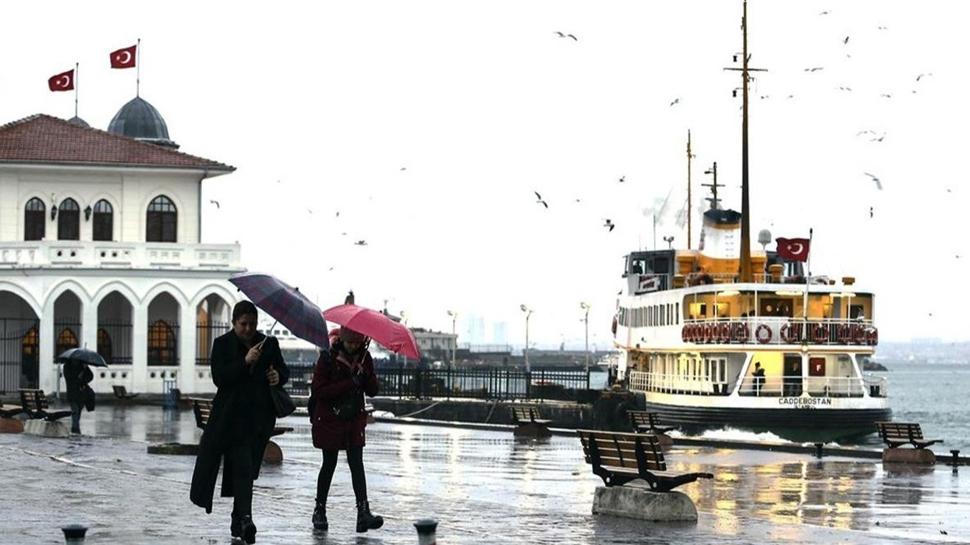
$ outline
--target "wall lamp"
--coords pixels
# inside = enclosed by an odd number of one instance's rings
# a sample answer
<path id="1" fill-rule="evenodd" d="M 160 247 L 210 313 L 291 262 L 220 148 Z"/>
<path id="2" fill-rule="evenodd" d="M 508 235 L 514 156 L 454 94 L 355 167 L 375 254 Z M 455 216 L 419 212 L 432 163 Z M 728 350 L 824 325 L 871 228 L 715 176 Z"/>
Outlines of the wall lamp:
<path id="1" fill-rule="evenodd" d="M 92 209 L 90 205 L 88 205 L 84 210 L 85 217 L 85 221 L 89 221 L 92 213 Z"/>

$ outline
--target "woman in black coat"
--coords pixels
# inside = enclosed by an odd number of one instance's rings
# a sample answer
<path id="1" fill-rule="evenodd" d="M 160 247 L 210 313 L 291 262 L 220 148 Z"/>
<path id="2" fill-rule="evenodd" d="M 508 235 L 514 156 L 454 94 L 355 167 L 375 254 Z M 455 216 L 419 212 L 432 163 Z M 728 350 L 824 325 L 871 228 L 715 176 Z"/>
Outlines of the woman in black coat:
<path id="1" fill-rule="evenodd" d="M 285 384 L 289 376 L 289 370 L 283 359 L 276 339 L 256 332 L 257 309 L 249 300 L 235 304 L 232 316 L 233 331 L 214 339 L 210 362 L 213 380 L 218 389 L 200 443 L 191 486 L 191 501 L 211 513 L 213 496 L 220 463 L 224 463 L 221 496 L 234 498 L 230 529 L 233 537 L 240 537 L 250 544 L 255 542 L 256 528 L 252 520 L 252 501 L 253 481 L 258 477 L 264 449 L 275 427 L 275 413 L 269 387 Z"/>
<path id="2" fill-rule="evenodd" d="M 75 360 L 71 360 L 63 366 L 63 374 L 66 384 L 66 396 L 71 408 L 71 433 L 76 434 L 81 434 L 79 425 L 80 421 L 81 413 L 85 403 L 85 386 L 91 382 L 94 377 L 93 373 L 87 364 L 83 362 Z"/>

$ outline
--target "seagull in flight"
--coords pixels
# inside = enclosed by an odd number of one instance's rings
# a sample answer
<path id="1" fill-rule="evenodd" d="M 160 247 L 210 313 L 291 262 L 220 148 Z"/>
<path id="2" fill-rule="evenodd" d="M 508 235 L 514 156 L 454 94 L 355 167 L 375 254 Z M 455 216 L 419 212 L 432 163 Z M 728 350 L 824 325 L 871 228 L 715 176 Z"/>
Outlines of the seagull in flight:
<path id="1" fill-rule="evenodd" d="M 557 37 L 564 38 L 565 38 L 565 34 L 560 31 L 555 31 L 555 34 L 559 36 Z"/>
<path id="2" fill-rule="evenodd" d="M 578 41 L 578 38 L 574 35 L 570 33 L 571 34 L 567 34 L 567 37 L 571 38 L 575 41 Z"/>
<path id="3" fill-rule="evenodd" d="M 916 81 L 919 82 L 923 77 L 927 76 L 931 76 L 934 74 L 930 73 L 921 73 L 916 77 Z"/>
<path id="4" fill-rule="evenodd" d="M 882 93 L 880 96 L 884 98 L 892 98 L 892 95 L 889 93 Z"/>
<path id="5" fill-rule="evenodd" d="M 875 217 L 874 216 L 874 207 L 871 206 L 869 211 L 870 217 L 871 218 Z"/>
<path id="6" fill-rule="evenodd" d="M 216 209 L 221 209 L 221 207 L 219 201 L 215 200 L 210 200 L 209 202 L 213 204 L 218 208 Z"/>
<path id="7" fill-rule="evenodd" d="M 619 184 L 625 182 L 625 174 L 618 179 Z"/>
<path id="8" fill-rule="evenodd" d="M 615 227 L 615 225 L 609 218 L 605 219 L 604 227 L 607 227 L 609 232 L 612 232 Z"/>
<path id="9" fill-rule="evenodd" d="M 804 71 L 807 72 L 814 72 L 819 71 L 824 69 L 824 67 L 812 67 L 808 68 L 805 68 Z"/>
<path id="10" fill-rule="evenodd" d="M 361 246 L 367 246 L 367 244 L 366 240 L 359 240 L 355 242 L 354 245 Z"/>
<path id="11" fill-rule="evenodd" d="M 850 36 L 847 35 L 844 39 L 843 42 L 844 45 L 847 45 L 849 41 L 850 37 Z"/>
<path id="12" fill-rule="evenodd" d="M 680 99 L 679 98 L 675 98 L 670 104 L 671 107 L 679 103 Z"/>
<path id="13" fill-rule="evenodd" d="M 830 13 L 828 10 L 826 10 L 819 13 L 820 16 L 827 15 Z"/>
<path id="14" fill-rule="evenodd" d="M 878 190 L 882 190 L 883 188 L 880 179 L 874 175 L 868 172 L 864 172 L 864 174 L 870 177 L 875 183 Z"/>
<path id="15" fill-rule="evenodd" d="M 537 203 L 541 204 L 547 209 L 548 209 L 548 205 L 546 201 L 543 200 L 540 194 L 536 191 L 534 191 L 535 196 L 536 195 L 537 199 Z"/>

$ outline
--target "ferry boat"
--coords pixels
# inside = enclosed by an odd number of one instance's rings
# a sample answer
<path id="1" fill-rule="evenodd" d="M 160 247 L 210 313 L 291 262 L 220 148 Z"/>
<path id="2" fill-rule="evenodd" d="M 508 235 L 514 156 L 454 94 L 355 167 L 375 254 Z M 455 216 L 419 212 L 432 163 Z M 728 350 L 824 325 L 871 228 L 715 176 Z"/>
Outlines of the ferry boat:
<path id="1" fill-rule="evenodd" d="M 720 208 L 715 174 L 710 208 L 704 212 L 698 248 L 635 251 L 624 257 L 623 290 L 619 293 L 613 327 L 615 346 L 619 349 L 618 376 L 632 392 L 642 395 L 646 410 L 657 412 L 665 424 L 697 429 L 731 428 L 772 431 L 785 438 L 830 439 L 874 433 L 876 421 L 890 420 L 891 415 L 885 379 L 863 375 L 862 363 L 874 353 L 879 334 L 874 322 L 875 294 L 857 285 L 853 277 L 835 279 L 812 274 L 802 259 L 813 251 L 808 240 L 798 240 L 772 251 L 764 251 L 772 236 L 766 230 L 759 234 L 762 249 L 751 249 L 749 218 L 747 166 L 748 82 L 749 78 L 745 5 L 743 21 L 744 45 L 740 70 L 743 82 L 742 171 L 741 212 Z M 688 162 L 692 156 L 688 139 Z"/>

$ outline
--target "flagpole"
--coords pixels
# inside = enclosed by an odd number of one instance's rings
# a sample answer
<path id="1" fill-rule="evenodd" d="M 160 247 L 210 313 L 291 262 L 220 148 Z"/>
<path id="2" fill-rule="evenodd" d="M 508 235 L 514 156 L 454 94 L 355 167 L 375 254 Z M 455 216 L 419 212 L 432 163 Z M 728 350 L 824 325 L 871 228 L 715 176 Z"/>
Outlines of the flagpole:
<path id="1" fill-rule="evenodd" d="M 79 62 L 76 62 L 76 65 L 74 75 L 75 104 L 75 116 L 73 117 L 78 117 L 78 97 L 79 77 L 78 79 L 79 71 Z"/>
<path id="2" fill-rule="evenodd" d="M 141 67 L 140 58 L 141 49 L 140 44 L 140 38 L 138 38 L 136 44 L 136 97 L 140 97 L 140 65 Z"/>
<path id="3" fill-rule="evenodd" d="M 807 325 L 808 315 L 809 287 L 811 280 L 811 270 L 810 266 L 811 256 L 811 243 L 814 229 L 810 228 L 809 233 L 808 255 L 806 261 L 805 284 L 805 288 L 803 304 L 803 314 L 805 339 L 807 339 L 808 333 L 808 323 Z"/>

